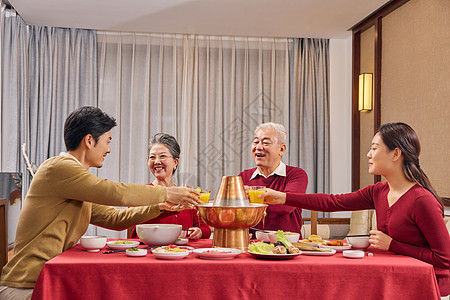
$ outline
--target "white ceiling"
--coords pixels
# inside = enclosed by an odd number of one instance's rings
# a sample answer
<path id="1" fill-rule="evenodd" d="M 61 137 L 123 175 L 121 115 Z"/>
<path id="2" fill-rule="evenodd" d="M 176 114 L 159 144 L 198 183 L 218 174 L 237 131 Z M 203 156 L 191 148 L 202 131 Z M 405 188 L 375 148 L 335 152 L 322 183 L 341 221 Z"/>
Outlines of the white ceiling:
<path id="1" fill-rule="evenodd" d="M 390 0 L 126 0 L 8 0 L 28 25 L 95 29 L 99 30 L 158 33 L 182 33 L 213 35 L 242 36 L 284 37 L 317 38 L 347 38 L 350 34 L 349 29 Z"/>

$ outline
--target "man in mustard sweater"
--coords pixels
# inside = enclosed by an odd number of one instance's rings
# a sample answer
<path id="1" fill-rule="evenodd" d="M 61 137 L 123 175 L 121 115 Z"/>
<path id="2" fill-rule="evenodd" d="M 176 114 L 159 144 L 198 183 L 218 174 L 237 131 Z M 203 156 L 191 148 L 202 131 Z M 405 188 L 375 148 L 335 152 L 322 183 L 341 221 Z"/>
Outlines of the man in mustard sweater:
<path id="1" fill-rule="evenodd" d="M 191 193 L 198 194 L 195 190 L 184 187 L 162 187 L 146 185 L 116 183 L 97 177 L 87 170 L 91 167 L 101 168 L 105 157 L 110 152 L 111 130 L 116 124 L 115 120 L 96 107 L 81 107 L 69 115 L 64 126 L 64 138 L 67 152 L 46 160 L 41 166 L 33 179 L 20 214 L 16 234 L 14 256 L 2 270 L 0 284 L 0 299 L 30 299 L 36 281 L 44 263 L 66 250 L 73 247 L 91 224 L 111 229 L 122 230 L 159 215 L 161 208 L 170 209 L 189 208 L 200 201 Z M 132 206 L 126 209 L 116 209 L 110 206 Z"/>

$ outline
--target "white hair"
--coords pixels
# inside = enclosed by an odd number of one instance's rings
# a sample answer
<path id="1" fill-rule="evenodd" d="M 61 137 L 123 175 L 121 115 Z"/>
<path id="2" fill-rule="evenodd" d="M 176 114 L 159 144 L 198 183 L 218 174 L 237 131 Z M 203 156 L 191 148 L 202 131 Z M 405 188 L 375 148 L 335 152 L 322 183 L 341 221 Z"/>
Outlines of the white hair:
<path id="1" fill-rule="evenodd" d="M 257 131 L 261 129 L 266 129 L 270 128 L 274 129 L 277 133 L 277 139 L 280 145 L 281 144 L 286 144 L 286 141 L 287 135 L 285 127 L 281 124 L 279 124 L 271 122 L 266 122 L 268 123 L 264 123 L 257 126 L 254 132 L 254 135 L 256 135 Z"/>

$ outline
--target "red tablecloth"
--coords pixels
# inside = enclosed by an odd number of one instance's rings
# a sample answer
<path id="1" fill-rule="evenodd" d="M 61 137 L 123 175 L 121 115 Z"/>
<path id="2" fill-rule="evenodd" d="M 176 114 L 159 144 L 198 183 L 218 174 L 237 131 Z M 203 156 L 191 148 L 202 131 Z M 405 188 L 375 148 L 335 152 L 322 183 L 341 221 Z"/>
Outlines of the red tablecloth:
<path id="1" fill-rule="evenodd" d="M 298 299 L 440 299 L 439 291 L 432 266 L 413 258 L 380 251 L 372 251 L 374 256 L 361 259 L 349 259 L 338 253 L 332 256 L 310 256 L 302 255 L 290 260 L 266 260 L 256 259 L 246 252 L 230 260 L 213 260 L 198 258 L 194 253 L 181 260 L 165 260 L 157 259 L 150 253 L 144 257 L 128 257 L 124 252 L 108 254 L 86 252 L 78 245 L 49 261 L 45 264 L 36 284 L 32 299 L 187 299 L 278 299 L 287 297 Z M 188 245 L 198 248 L 211 247 L 211 240 L 193 241 Z"/>

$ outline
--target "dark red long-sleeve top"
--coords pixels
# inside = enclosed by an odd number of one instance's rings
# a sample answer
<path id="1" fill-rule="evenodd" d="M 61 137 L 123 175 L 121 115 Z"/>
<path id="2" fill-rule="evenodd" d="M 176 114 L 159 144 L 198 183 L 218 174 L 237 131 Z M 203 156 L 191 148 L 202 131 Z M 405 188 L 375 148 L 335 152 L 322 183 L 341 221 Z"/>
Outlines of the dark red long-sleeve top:
<path id="1" fill-rule="evenodd" d="M 398 199 L 393 205 L 389 206 L 388 200 L 389 184 L 381 182 L 352 193 L 339 195 L 317 194 L 303 194 L 287 193 L 285 204 L 313 210 L 328 211 L 338 211 L 376 209 L 377 228 L 392 238 L 389 250 L 395 253 L 413 257 L 433 265 L 442 297 L 450 294 L 450 236 L 443 219 L 443 212 L 441 206 L 433 195 L 427 190 L 419 185 L 415 185 Z"/>

